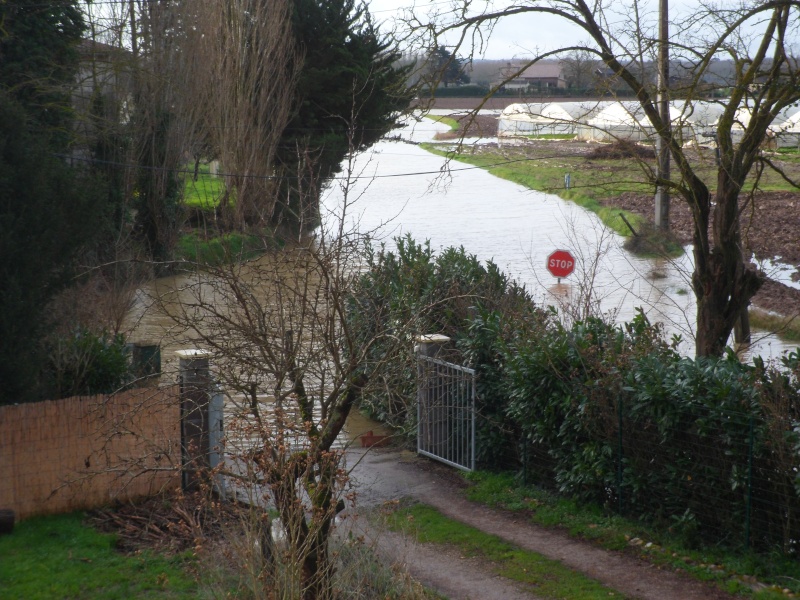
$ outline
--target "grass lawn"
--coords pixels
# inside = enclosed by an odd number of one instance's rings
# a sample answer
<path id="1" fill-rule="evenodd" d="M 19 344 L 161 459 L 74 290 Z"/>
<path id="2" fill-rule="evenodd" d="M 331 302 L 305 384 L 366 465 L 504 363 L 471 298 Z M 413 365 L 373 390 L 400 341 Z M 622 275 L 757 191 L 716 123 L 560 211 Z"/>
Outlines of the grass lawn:
<path id="1" fill-rule="evenodd" d="M 193 165 L 187 165 L 188 172 L 185 176 L 183 201 L 184 205 L 201 209 L 206 210 L 212 209 L 217 206 L 225 191 L 224 180 L 210 174 L 210 168 L 208 163 L 200 163 L 197 181 L 192 177 Z"/>
<path id="2" fill-rule="evenodd" d="M 192 572 L 196 561 L 187 553 L 171 556 L 144 553 L 134 556 L 127 556 L 115 551 L 115 535 L 99 532 L 83 523 L 84 513 L 73 514 L 30 518 L 17 524 L 12 534 L 0 537 L 0 597 L 4 600 L 69 599 L 195 599 L 204 595 Z"/>

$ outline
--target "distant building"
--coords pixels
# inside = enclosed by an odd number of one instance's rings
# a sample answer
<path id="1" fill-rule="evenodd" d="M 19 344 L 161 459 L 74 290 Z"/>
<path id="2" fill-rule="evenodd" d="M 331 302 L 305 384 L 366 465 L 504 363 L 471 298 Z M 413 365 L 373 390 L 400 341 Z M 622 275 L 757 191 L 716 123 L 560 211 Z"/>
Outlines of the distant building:
<path id="1" fill-rule="evenodd" d="M 509 64 L 502 71 L 504 78 L 514 77 L 501 86 L 507 90 L 531 90 L 564 89 L 568 86 L 560 62 L 552 61 L 542 61 L 525 68 L 519 72 L 522 67 Z"/>

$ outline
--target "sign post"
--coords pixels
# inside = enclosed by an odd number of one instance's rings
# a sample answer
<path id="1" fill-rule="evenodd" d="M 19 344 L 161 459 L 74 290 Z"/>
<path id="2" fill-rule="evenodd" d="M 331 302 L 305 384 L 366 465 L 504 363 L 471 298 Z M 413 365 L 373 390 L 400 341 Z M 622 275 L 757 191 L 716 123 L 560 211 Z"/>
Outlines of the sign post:
<path id="1" fill-rule="evenodd" d="M 574 271 L 575 259 L 569 251 L 565 250 L 557 250 L 548 255 L 546 266 L 549 272 L 559 280 L 570 275 Z"/>

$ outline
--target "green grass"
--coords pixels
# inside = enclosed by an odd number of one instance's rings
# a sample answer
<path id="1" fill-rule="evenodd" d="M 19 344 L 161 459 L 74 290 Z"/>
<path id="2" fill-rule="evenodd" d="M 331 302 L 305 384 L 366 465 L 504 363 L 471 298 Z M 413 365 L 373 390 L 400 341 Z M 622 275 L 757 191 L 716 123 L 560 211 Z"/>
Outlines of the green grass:
<path id="1" fill-rule="evenodd" d="M 800 148 L 796 146 L 792 147 L 785 147 L 779 148 L 775 151 L 779 154 L 786 155 L 800 155 Z"/>
<path id="2" fill-rule="evenodd" d="M 494 474 L 479 472 L 466 476 L 474 484 L 468 489 L 467 496 L 470 500 L 492 507 L 523 513 L 533 522 L 545 526 L 562 528 L 572 536 L 592 541 L 609 550 L 632 552 L 656 565 L 685 571 L 696 579 L 713 582 L 726 591 L 765 600 L 785 597 L 778 589 L 787 588 L 796 593 L 800 592 L 800 563 L 787 557 L 758 555 L 751 553 L 730 551 L 719 547 L 696 550 L 686 546 L 681 539 L 665 530 L 658 530 L 613 514 L 599 507 L 581 505 L 572 500 L 558 497 L 532 486 L 522 485 L 513 474 Z M 772 587 L 753 593 L 744 580 L 745 576 L 754 577 Z M 631 544 L 636 538 L 642 543 Z"/>
<path id="3" fill-rule="evenodd" d="M 207 239 L 203 239 L 195 233 L 190 233 L 180 237 L 176 250 L 176 255 L 178 259 L 201 265 L 216 266 L 249 259 L 262 254 L 265 250 L 265 243 L 261 236 L 232 233 Z"/>
<path id="4" fill-rule="evenodd" d="M 428 114 L 424 116 L 433 121 L 442 123 L 449 126 L 451 131 L 456 131 L 460 128 L 460 123 L 455 119 L 449 117 L 443 116 L 437 116 Z"/>
<path id="5" fill-rule="evenodd" d="M 83 513 L 33 518 L 18 523 L 13 534 L 0 537 L 0 597 L 5 600 L 68 599 L 194 599 L 201 595 L 199 585 L 190 573 L 195 561 L 191 556 L 184 554 L 168 557 L 147 553 L 128 557 L 115 551 L 115 535 L 100 533 L 82 523 Z"/>
<path id="6" fill-rule="evenodd" d="M 219 205 L 220 200 L 224 194 L 225 188 L 223 179 L 210 175 L 210 166 L 206 163 L 201 163 L 199 167 L 198 178 L 196 182 L 190 172 L 185 176 L 183 202 L 185 206 L 194 207 L 204 210 L 209 210 L 214 208 Z M 187 169 L 193 172 L 193 165 L 188 165 Z"/>
<path id="7" fill-rule="evenodd" d="M 749 310 L 750 323 L 752 327 L 771 332 L 777 332 L 781 339 L 787 341 L 800 342 L 800 321 L 795 317 L 786 317 L 770 313 L 766 311 L 755 309 L 751 307 Z"/>
<path id="8" fill-rule="evenodd" d="M 389 515 L 389 526 L 413 536 L 421 543 L 444 544 L 455 547 L 463 556 L 478 557 L 491 564 L 492 569 L 499 575 L 528 585 L 533 593 L 542 598 L 568 598 L 572 600 L 583 600 L 617 598 L 624 598 L 624 595 L 537 553 L 521 549 L 493 536 L 454 520 L 447 518 L 430 506 L 417 504 L 402 508 Z"/>
<path id="9" fill-rule="evenodd" d="M 602 185 L 589 185 L 589 175 L 580 169 L 576 161 L 581 159 L 568 158 L 527 160 L 524 156 L 514 154 L 506 156 L 496 152 L 482 152 L 478 154 L 453 153 L 442 149 L 436 144 L 425 143 L 421 147 L 432 153 L 486 169 L 491 174 L 535 190 L 555 194 L 597 214 L 608 227 L 623 236 L 630 235 L 630 231 L 620 216 L 621 212 L 634 227 L 641 226 L 643 219 L 637 215 L 618 208 L 601 206 L 596 197 L 613 195 L 611 190 Z M 644 184 L 619 180 L 616 186 L 616 194 L 625 191 L 641 191 Z M 564 189 L 564 177 L 569 172 L 573 181 L 571 189 Z"/>

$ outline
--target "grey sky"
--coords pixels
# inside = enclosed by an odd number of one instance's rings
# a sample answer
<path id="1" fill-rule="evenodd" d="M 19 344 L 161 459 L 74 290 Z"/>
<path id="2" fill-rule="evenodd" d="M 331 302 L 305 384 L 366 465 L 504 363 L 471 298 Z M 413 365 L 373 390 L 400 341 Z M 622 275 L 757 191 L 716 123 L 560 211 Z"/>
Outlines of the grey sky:
<path id="1" fill-rule="evenodd" d="M 579 28 L 559 17 L 541 14 L 523 14 L 504 18 L 499 21 L 482 55 L 476 54 L 476 58 L 503 59 L 527 56 L 584 41 L 588 36 Z M 387 29 L 394 20 L 416 4 L 415 12 L 421 19 L 432 10 L 445 11 L 460 0 L 434 0 L 430 2 L 422 0 L 367 0 L 370 10 L 379 22 L 384 22 Z M 607 16 L 613 25 L 619 26 L 623 30 L 630 25 L 625 21 L 632 16 L 634 1 L 609 2 Z M 671 21 L 676 21 L 683 15 L 695 11 L 702 6 L 700 0 L 669 0 Z M 639 15 L 654 26 L 659 3 L 658 0 L 639 0 L 638 5 Z M 490 4 L 495 9 L 512 4 L 512 0 L 474 0 L 473 4 L 480 9 Z M 718 6 L 734 8 L 739 2 L 728 0 L 722 0 Z M 452 37 L 448 43 L 455 43 Z M 517 5 L 526 3 L 522 0 Z"/>

